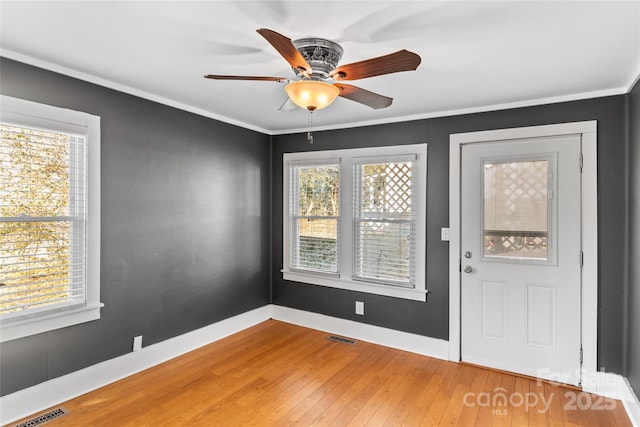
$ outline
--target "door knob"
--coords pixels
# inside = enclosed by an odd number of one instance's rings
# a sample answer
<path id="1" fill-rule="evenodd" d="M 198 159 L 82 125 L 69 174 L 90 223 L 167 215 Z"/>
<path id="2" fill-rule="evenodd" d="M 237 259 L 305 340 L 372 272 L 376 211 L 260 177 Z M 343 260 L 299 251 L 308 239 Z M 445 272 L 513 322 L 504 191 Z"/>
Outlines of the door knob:
<path id="1" fill-rule="evenodd" d="M 466 265 L 463 270 L 467 274 L 472 272 L 473 270 L 472 266 Z"/>

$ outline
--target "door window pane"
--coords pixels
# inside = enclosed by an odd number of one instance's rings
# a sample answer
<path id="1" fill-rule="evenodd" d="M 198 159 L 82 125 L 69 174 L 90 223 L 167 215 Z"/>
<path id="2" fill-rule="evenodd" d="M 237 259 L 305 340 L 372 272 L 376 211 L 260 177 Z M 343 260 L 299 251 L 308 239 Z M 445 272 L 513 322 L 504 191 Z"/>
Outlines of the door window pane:
<path id="1" fill-rule="evenodd" d="M 549 229 L 550 195 L 549 160 L 526 160 L 528 161 L 485 162 L 483 170 L 484 194 L 483 200 L 484 208 L 484 236 L 483 253 L 484 257 L 542 260 L 549 260 Z"/>

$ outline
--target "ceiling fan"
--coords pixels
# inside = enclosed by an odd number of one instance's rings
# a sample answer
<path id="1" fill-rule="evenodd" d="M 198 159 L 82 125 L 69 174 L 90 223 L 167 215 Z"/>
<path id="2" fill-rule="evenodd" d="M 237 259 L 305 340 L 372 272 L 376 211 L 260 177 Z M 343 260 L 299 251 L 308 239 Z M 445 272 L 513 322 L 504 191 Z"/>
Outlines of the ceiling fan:
<path id="1" fill-rule="evenodd" d="M 220 80 L 242 80 L 290 82 L 285 89 L 290 99 L 279 109 L 288 111 L 287 105 L 292 101 L 297 105 L 311 112 L 329 105 L 339 96 L 368 106 L 374 109 L 386 108 L 391 105 L 393 99 L 349 84 L 339 83 L 343 81 L 355 80 L 398 72 L 416 70 L 421 61 L 420 56 L 407 50 L 402 50 L 386 55 L 345 65 L 337 66 L 344 52 L 340 45 L 330 40 L 319 38 L 305 38 L 293 41 L 289 38 L 272 30 L 262 28 L 257 30 L 280 54 L 291 66 L 298 80 L 282 77 L 215 75 L 205 75 L 204 78 Z"/>

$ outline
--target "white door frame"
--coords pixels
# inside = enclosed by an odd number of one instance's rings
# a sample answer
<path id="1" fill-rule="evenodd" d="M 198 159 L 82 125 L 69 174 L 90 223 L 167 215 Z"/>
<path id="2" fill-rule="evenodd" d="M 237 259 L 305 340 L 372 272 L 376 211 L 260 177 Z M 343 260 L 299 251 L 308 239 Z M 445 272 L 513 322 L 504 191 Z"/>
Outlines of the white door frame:
<path id="1" fill-rule="evenodd" d="M 583 377 L 595 374 L 597 370 L 597 279 L 598 275 L 597 238 L 597 121 L 578 122 L 463 133 L 450 135 L 450 175 L 449 198 L 449 281 L 450 285 L 449 294 L 449 361 L 461 361 L 461 311 L 460 234 L 461 160 L 462 146 L 466 144 L 516 139 L 574 134 L 581 134 L 583 161 L 582 186 L 582 245 L 584 257 L 584 265 L 582 271 L 582 320 Z"/>

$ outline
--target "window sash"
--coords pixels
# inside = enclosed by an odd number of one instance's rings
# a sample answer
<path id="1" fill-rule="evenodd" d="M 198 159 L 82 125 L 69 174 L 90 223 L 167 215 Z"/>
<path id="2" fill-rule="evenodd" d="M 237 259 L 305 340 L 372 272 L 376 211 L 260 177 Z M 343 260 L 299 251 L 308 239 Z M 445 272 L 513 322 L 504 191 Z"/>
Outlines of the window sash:
<path id="1" fill-rule="evenodd" d="M 10 192 L 14 197 L 3 194 L 3 203 L 5 211 L 21 213 L 17 216 L 0 216 L 0 223 L 7 232 L 0 247 L 0 273 L 4 286 L 0 287 L 0 318 L 5 323 L 12 323 L 42 315 L 87 305 L 87 224 L 86 220 L 87 180 L 86 168 L 87 158 L 87 136 L 57 130 L 20 124 L 17 120 L 10 124 L 2 122 L 2 130 L 13 134 L 27 130 L 44 131 L 50 135 L 29 135 L 23 154 L 29 157 L 18 167 L 10 162 L 10 147 L 5 143 L 0 150 L 0 160 L 3 164 L 0 181 L 6 185 L 4 192 Z M 15 173 L 27 173 L 31 170 L 46 166 L 46 151 L 56 147 L 58 156 L 65 150 L 63 162 L 67 174 L 66 191 L 48 192 L 41 190 L 40 196 L 29 189 L 35 186 L 43 186 L 38 183 L 32 184 L 16 181 Z M 47 215 L 47 206 L 42 206 L 48 198 L 58 201 L 65 196 L 67 201 Z M 64 147 L 53 139 L 61 135 L 66 138 Z M 23 253 L 18 253 L 16 245 L 24 247 Z M 59 247 L 59 251 L 48 251 L 52 246 Z M 18 226 L 19 233 L 10 232 Z M 49 236 L 48 240 L 42 237 L 43 232 Z M 0 195 L 4 190 L 0 184 Z"/>
<path id="2" fill-rule="evenodd" d="M 417 195 L 414 182 L 414 168 L 415 154 L 406 156 L 377 157 L 354 159 L 353 168 L 353 215 L 354 219 L 353 238 L 353 279 L 377 283 L 414 288 L 416 281 L 416 217 Z M 364 169 L 368 166 L 374 167 L 380 165 L 378 178 L 383 180 L 369 184 L 374 189 L 365 194 Z M 369 198 L 370 209 L 366 210 L 362 207 L 366 204 L 365 196 Z"/>
<path id="3" fill-rule="evenodd" d="M 340 183 L 340 162 L 330 161 L 323 162 L 308 162 L 292 163 L 289 168 L 290 174 L 289 198 L 290 202 L 289 209 L 290 243 L 289 266 L 293 270 L 332 275 L 339 275 L 340 269 L 341 228 Z M 300 215 L 301 196 L 300 191 L 301 186 L 300 175 L 301 169 L 320 168 L 336 169 L 338 176 L 337 207 L 338 215 Z M 335 242 L 331 241 L 334 234 Z"/>

